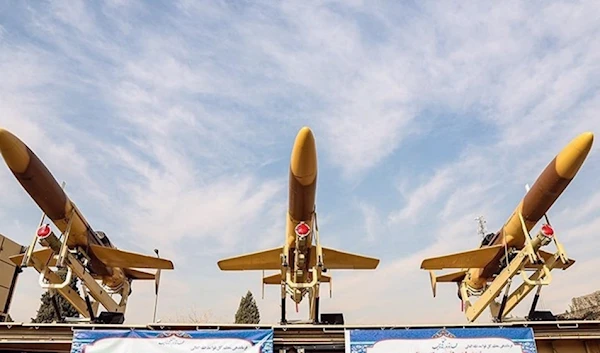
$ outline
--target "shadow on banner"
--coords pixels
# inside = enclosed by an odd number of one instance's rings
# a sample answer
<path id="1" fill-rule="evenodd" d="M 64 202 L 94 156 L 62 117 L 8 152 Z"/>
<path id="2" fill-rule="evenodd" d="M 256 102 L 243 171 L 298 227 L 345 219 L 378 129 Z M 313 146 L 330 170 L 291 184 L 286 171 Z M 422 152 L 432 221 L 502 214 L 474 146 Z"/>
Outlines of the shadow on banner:
<path id="1" fill-rule="evenodd" d="M 493 328 L 486 328 L 413 329 L 373 330 L 347 330 L 345 334 L 346 344 L 346 353 L 432 353 L 436 352 L 477 353 L 483 352 L 494 353 L 537 353 L 533 332 L 531 328 Z"/>
<path id="2" fill-rule="evenodd" d="M 273 330 L 235 330 L 213 331 L 164 331 L 142 330 L 75 330 L 72 344 L 71 353 L 126 353 L 133 352 L 156 353 L 184 352 L 205 353 L 273 353 Z"/>

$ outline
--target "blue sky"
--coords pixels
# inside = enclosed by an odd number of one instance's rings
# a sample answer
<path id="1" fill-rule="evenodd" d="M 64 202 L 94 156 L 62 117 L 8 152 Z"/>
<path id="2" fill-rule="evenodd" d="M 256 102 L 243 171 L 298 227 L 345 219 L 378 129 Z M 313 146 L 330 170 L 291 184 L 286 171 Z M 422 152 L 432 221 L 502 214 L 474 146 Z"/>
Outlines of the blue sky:
<path id="1" fill-rule="evenodd" d="M 158 315 L 164 322 L 188 318 L 189 311 L 213 321 L 232 322 L 241 296 L 249 289 L 256 295 L 264 323 L 276 323 L 279 312 L 279 288 L 265 288 L 265 299 L 261 299 L 260 272 L 220 272 L 215 264 L 220 258 L 276 246 L 283 242 L 289 157 L 295 133 L 306 124 L 315 132 L 319 157 L 318 211 L 323 245 L 381 258 L 380 268 L 373 272 L 334 272 L 332 300 L 324 287 L 323 312 L 344 312 L 348 323 L 464 322 L 453 285 L 442 286 L 432 299 L 427 272 L 418 269 L 422 258 L 475 247 L 479 242 L 475 217 L 485 215 L 489 232 L 498 230 L 524 195 L 524 190 L 562 147 L 579 133 L 600 128 L 600 25 L 596 17 L 600 6 L 594 1 L 490 4 L 476 3 L 330 1 L 316 2 L 151 2 L 115 0 L 102 2 L 67 1 L 27 3 L 7 0 L 0 5 L 0 124 L 23 139 L 59 179 L 67 182 L 67 192 L 95 229 L 105 231 L 119 247 L 150 254 L 155 247 L 175 262 L 176 270 L 164 274 Z M 571 297 L 597 290 L 600 283 L 596 278 L 600 198 L 596 176 L 600 171 L 600 155 L 596 143 L 579 175 L 550 211 L 551 220 L 576 264 L 568 272 L 555 274 L 555 284 L 544 291 L 540 307 L 562 313 Z M 37 208 L 6 168 L 0 168 L 3 196 L 0 200 L 0 232 L 24 244 L 28 243 L 40 216 Z M 11 316 L 26 321 L 35 314 L 41 292 L 35 272 L 22 275 Z M 135 283 L 126 322 L 146 323 L 152 320 L 153 283 Z M 526 314 L 528 299 L 515 314 Z M 307 307 L 291 315 L 303 319 Z"/>

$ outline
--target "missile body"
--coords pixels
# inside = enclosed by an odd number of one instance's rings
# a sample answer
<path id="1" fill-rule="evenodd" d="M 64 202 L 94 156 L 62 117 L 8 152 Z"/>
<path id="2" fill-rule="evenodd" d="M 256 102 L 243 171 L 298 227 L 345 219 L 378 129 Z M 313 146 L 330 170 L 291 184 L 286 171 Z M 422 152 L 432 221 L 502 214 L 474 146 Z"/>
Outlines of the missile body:
<path id="1" fill-rule="evenodd" d="M 525 245 L 527 235 L 524 233 L 519 216 L 521 212 L 528 232 L 534 227 L 555 202 L 576 175 L 586 158 L 591 148 L 593 141 L 593 136 L 592 132 L 586 132 L 573 139 L 546 167 L 503 226 L 496 234 L 489 246 L 501 244 L 506 244 L 508 248 L 522 249 Z M 500 258 L 505 255 L 502 251 L 489 265 L 482 269 L 471 269 L 465 279 L 469 287 L 478 290 L 484 287 L 487 280 L 497 271 Z"/>
<path id="2" fill-rule="evenodd" d="M 19 182 L 34 201 L 62 232 L 66 231 L 69 215 L 73 212 L 71 229 L 67 245 L 71 250 L 80 247 L 84 249 L 90 244 L 113 247 L 106 236 L 101 237 L 93 230 L 75 205 L 69 198 L 50 172 L 33 151 L 17 137 L 8 131 L 0 128 L 0 151 L 8 167 Z M 91 268 L 93 272 L 103 277 L 103 281 L 112 288 L 120 285 L 125 278 L 123 271 L 117 268 L 109 268 L 92 255 Z M 93 254 L 90 248 L 88 253 Z"/>
<path id="3" fill-rule="evenodd" d="M 290 266 L 294 266 L 293 277 L 296 282 L 305 282 L 309 275 L 308 270 L 310 251 L 310 246 L 312 242 L 312 233 L 317 177 L 317 158 L 315 138 L 311 130 L 307 127 L 303 127 L 296 136 L 291 155 L 289 178 L 289 202 L 286 226 L 286 247 Z M 302 299 L 300 291 L 297 290 L 292 299 L 298 302 Z"/>
<path id="4" fill-rule="evenodd" d="M 289 181 L 289 200 L 287 230 L 287 245 L 293 248 L 295 245 L 296 236 L 295 229 L 299 222 L 304 221 L 310 225 L 314 209 L 317 179 L 317 157 L 315 140 L 312 132 L 309 128 L 305 127 L 298 132 L 292 151 L 290 164 Z"/>

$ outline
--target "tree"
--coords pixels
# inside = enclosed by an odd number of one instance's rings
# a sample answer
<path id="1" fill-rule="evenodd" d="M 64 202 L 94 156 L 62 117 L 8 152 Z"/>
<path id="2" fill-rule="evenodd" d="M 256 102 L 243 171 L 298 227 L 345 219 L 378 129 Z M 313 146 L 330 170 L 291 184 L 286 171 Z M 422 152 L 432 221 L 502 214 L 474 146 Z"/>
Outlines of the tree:
<path id="1" fill-rule="evenodd" d="M 246 295 L 242 297 L 237 311 L 235 315 L 235 324 L 258 324 L 260 321 L 260 316 L 258 308 L 251 292 L 249 290 Z"/>
<path id="2" fill-rule="evenodd" d="M 51 292 L 47 291 L 41 296 L 41 303 L 37 313 L 36 318 L 32 318 L 32 323 L 51 323 L 59 320 L 55 312 L 50 293 Z M 79 313 L 77 311 L 63 296 L 56 292 L 55 295 L 60 312 L 61 318 L 70 317 L 79 317 Z M 70 283 L 70 287 L 77 293 L 79 294 L 77 286 L 77 278 L 73 276 Z M 66 278 L 67 271 L 65 269 L 61 269 L 55 272 L 62 278 L 63 282 Z"/>

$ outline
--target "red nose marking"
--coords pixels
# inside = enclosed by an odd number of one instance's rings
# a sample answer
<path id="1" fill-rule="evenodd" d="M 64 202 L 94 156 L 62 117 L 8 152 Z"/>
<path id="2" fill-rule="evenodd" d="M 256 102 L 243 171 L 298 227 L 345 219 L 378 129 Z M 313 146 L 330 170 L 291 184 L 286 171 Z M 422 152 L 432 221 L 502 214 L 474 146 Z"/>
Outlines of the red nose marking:
<path id="1" fill-rule="evenodd" d="M 546 224 L 544 224 L 541 228 L 541 229 L 543 233 L 546 237 L 550 237 L 553 236 L 554 232 L 552 227 L 550 225 Z"/>
<path id="2" fill-rule="evenodd" d="M 50 234 L 51 230 L 48 224 L 41 226 L 37 231 L 37 236 L 41 238 L 45 238 L 46 237 Z"/>
<path id="3" fill-rule="evenodd" d="M 304 236 L 308 234 L 310 230 L 309 226 L 305 223 L 304 222 L 300 222 L 295 228 L 295 230 L 296 234 L 300 236 Z"/>

